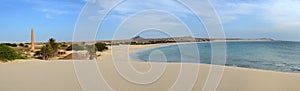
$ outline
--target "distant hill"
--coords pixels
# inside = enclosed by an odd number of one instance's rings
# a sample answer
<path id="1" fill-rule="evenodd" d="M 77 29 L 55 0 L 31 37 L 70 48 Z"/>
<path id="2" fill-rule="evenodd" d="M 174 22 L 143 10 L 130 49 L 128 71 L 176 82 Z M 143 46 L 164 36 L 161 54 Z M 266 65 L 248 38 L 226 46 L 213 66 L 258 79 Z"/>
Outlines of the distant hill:
<path id="1" fill-rule="evenodd" d="M 132 40 L 141 40 L 146 39 L 140 36 L 135 36 L 137 37 L 133 37 Z"/>

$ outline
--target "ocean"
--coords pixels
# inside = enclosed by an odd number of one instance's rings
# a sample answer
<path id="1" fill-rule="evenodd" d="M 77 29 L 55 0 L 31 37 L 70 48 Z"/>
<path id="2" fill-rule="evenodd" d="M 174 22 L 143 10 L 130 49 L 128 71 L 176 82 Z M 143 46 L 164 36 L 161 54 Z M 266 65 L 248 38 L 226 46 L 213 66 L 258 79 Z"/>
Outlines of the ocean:
<path id="1" fill-rule="evenodd" d="M 226 61 L 224 65 L 229 66 L 249 68 L 267 70 L 283 72 L 289 72 L 300 73 L 300 42 L 276 41 L 270 42 L 226 42 L 226 51 L 219 57 L 221 58 L 225 56 Z M 213 64 L 216 62 L 212 62 L 212 47 L 210 41 L 205 43 L 195 43 L 177 44 L 159 47 L 147 50 L 140 51 L 133 54 L 135 59 L 142 61 L 161 62 L 196 63 Z M 218 55 L 215 55 L 214 58 L 218 59 Z M 214 49 L 216 53 L 218 49 Z M 221 65 L 216 63 L 215 65 Z M 219 61 L 224 61 L 220 59 Z"/>

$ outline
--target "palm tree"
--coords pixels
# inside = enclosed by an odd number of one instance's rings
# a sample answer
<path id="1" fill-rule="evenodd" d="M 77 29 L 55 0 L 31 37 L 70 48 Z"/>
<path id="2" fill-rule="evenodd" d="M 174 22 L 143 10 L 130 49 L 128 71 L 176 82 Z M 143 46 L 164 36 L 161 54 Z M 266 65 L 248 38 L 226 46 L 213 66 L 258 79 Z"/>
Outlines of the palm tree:
<path id="1" fill-rule="evenodd" d="M 42 56 L 43 60 L 48 60 L 51 55 L 52 49 L 51 49 L 49 44 L 46 44 L 46 46 L 43 46 L 40 52 Z"/>
<path id="2" fill-rule="evenodd" d="M 51 56 L 53 57 L 57 55 L 57 50 L 58 52 L 59 47 L 58 43 L 56 43 L 54 38 L 50 38 L 48 44 L 49 44 L 51 49 L 52 49 Z"/>
<path id="3" fill-rule="evenodd" d="M 58 44 L 56 43 L 54 38 L 50 38 L 48 43 L 45 43 L 47 44 L 43 46 L 40 53 L 41 53 L 41 54 L 43 58 L 43 60 L 47 60 L 51 57 L 53 57 L 57 55 L 57 52 L 59 48 Z"/>

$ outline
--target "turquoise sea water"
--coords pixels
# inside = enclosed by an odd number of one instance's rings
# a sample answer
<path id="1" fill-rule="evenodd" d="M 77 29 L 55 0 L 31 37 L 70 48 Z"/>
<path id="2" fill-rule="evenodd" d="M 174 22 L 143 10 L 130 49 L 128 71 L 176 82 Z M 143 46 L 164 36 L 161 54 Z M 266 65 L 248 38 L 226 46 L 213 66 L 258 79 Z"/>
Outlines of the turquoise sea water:
<path id="1" fill-rule="evenodd" d="M 275 41 L 273 42 L 227 42 L 226 45 L 227 46 L 226 51 L 226 66 L 234 66 L 239 67 L 259 69 L 276 71 L 287 72 L 291 72 L 300 73 L 300 42 L 293 42 Z M 136 58 L 142 61 L 165 62 L 165 60 L 160 60 L 159 58 L 155 58 L 155 52 L 158 56 L 156 57 L 163 57 L 158 55 L 156 51 L 160 51 L 164 56 L 167 62 L 189 62 L 200 63 L 211 64 L 211 43 L 199 43 L 193 44 L 184 44 L 165 46 L 151 49 L 138 52 L 134 54 Z M 183 48 L 184 50 L 189 50 L 193 51 L 198 50 L 200 56 L 194 53 L 190 53 L 189 51 L 183 51 L 185 52 L 180 51 L 180 48 Z M 196 44 L 196 48 L 191 46 L 195 46 Z M 216 58 L 219 56 L 215 56 Z M 184 58 L 184 60 L 181 59 Z"/>

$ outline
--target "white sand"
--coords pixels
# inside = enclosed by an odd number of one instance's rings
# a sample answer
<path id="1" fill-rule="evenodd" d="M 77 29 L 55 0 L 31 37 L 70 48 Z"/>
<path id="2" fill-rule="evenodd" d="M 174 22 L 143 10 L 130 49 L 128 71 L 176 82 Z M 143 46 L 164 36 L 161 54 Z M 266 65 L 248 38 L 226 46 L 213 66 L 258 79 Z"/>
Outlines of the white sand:
<path id="1" fill-rule="evenodd" d="M 73 65 L 73 61 L 54 61 L 50 62 L 32 61 L 26 62 L 10 63 L 0 64 L 0 91 L 83 91 L 76 76 Z M 231 67 L 225 67 L 223 77 L 216 91 L 300 91 L 300 74 L 292 73 L 287 73 L 267 71 L 241 68 Z M 126 91 L 138 91 L 142 90 L 153 91 L 159 90 L 160 91 L 166 91 L 173 85 L 177 78 L 181 68 L 181 63 L 153 63 L 156 64 L 166 64 L 166 68 L 160 78 L 155 83 L 140 85 L 125 79 L 119 73 L 116 69 L 112 60 L 111 52 L 106 50 L 102 55 L 97 63 L 99 67 L 101 73 L 106 82 L 110 85 L 113 90 Z M 113 51 L 119 55 L 114 56 L 120 64 L 125 64 L 129 62 L 135 67 L 137 71 L 143 72 L 147 72 L 150 67 L 151 69 L 150 63 L 143 62 L 139 62 L 134 60 L 126 60 L 128 57 L 127 52 L 121 49 L 117 49 Z M 200 70 L 195 84 L 193 90 L 198 91 L 202 89 L 206 80 L 209 68 L 209 67 L 213 65 L 199 64 L 191 64 L 184 63 L 187 65 L 194 66 L 198 66 Z M 141 46 L 137 45 L 135 46 L 130 46 L 129 52 L 133 52 L 144 49 L 156 47 L 162 45 L 145 45 Z M 194 86 L 187 83 L 182 83 L 185 85 L 180 85 L 178 90 L 180 91 L 190 86 Z M 93 85 L 93 80 L 85 81 L 89 85 Z M 193 73 L 186 73 L 188 76 Z M 184 79 L 189 79 L 189 76 Z M 213 67 L 219 67 L 218 65 Z M 190 75 L 192 79 L 193 75 Z M 88 91 L 92 89 L 86 89 Z"/>

